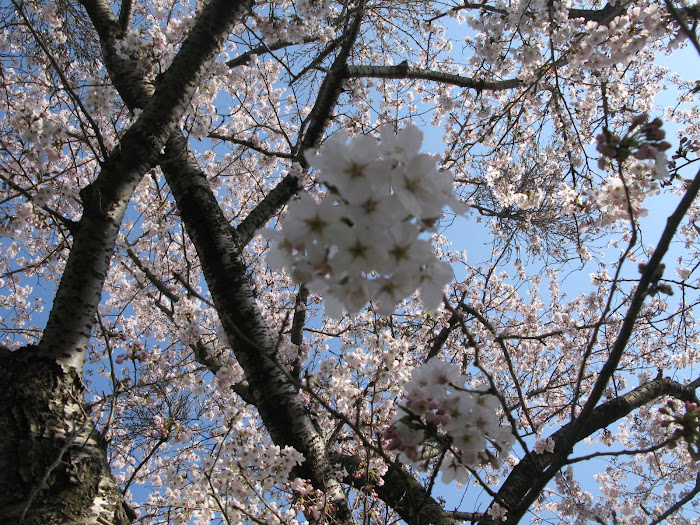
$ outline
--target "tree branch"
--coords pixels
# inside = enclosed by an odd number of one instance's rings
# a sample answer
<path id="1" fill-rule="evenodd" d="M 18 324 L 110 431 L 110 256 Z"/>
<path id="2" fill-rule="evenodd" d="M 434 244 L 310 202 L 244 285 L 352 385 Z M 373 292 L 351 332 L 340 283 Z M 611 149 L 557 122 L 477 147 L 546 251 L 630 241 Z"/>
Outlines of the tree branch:
<path id="1" fill-rule="evenodd" d="M 663 522 L 670 516 L 676 512 L 684 505 L 692 500 L 696 495 L 700 493 L 700 473 L 696 477 L 696 482 L 694 488 L 679 500 L 670 507 L 657 518 L 652 521 L 649 525 L 656 525 Z"/>
<path id="2" fill-rule="evenodd" d="M 294 317 L 293 315 L 291 334 L 291 342 L 296 345 L 302 344 L 303 340 L 303 330 L 305 322 L 306 306 L 306 302 L 309 294 L 309 290 L 305 285 L 301 285 L 296 297 L 295 302 Z"/>
<path id="3" fill-rule="evenodd" d="M 452 513 L 444 510 L 440 504 L 426 491 L 425 487 L 398 462 L 391 463 L 382 478 L 383 483 L 379 485 L 366 479 L 362 475 L 365 466 L 359 456 L 333 455 L 333 461 L 344 467 L 348 473 L 345 482 L 355 486 L 364 486 L 369 485 L 386 504 L 397 512 L 403 521 L 410 525 L 421 525 L 425 524 L 440 525 L 456 525 L 458 518 Z"/>
<path id="4" fill-rule="evenodd" d="M 83 365 L 88 342 L 121 222 L 129 200 L 141 178 L 154 165 L 169 136 L 186 110 L 190 100 L 243 10 L 249 4 L 242 2 L 235 3 L 225 0 L 212 0 L 204 9 L 167 70 L 159 86 L 148 100 L 137 120 L 126 132 L 115 151 L 106 159 L 96 180 L 80 191 L 84 209 L 69 257 L 39 346 L 42 353 L 62 365 L 80 371 Z M 84 5 L 106 47 L 114 49 L 114 36 L 120 33 L 110 7 L 104 0 L 84 0 Z M 136 85 L 140 89 L 144 87 L 143 78 Z"/>
<path id="5" fill-rule="evenodd" d="M 320 87 L 316 100 L 307 120 L 308 126 L 295 153 L 295 160 L 305 169 L 309 166 L 303 156 L 305 150 L 317 147 L 332 117 L 346 77 L 347 63 L 352 48 L 358 35 L 363 15 L 361 8 L 356 15 L 349 29 L 344 37 L 343 44 L 330 69 Z M 271 218 L 300 190 L 298 177 L 291 175 L 286 175 L 262 200 L 239 225 L 237 229 L 242 243 L 247 244 L 254 235 L 256 230 L 263 226 Z"/>
<path id="6" fill-rule="evenodd" d="M 602 9 L 578 9 L 572 8 L 568 9 L 568 17 L 572 19 L 581 18 L 585 21 L 594 21 L 600 24 L 607 25 L 617 16 L 622 15 L 625 11 L 625 7 L 621 0 L 619 0 L 614 3 L 608 2 Z M 477 9 L 486 12 L 495 13 L 506 17 L 509 13 L 509 10 L 489 5 L 484 2 L 477 3 L 469 2 L 464 3 L 449 10 L 450 12 L 454 12 L 465 9 Z M 448 15 L 445 12 L 428 20 L 431 22 Z"/>
<path id="7" fill-rule="evenodd" d="M 607 427 L 635 410 L 664 396 L 670 396 L 683 401 L 697 402 L 695 390 L 698 386 L 699 380 L 685 386 L 668 378 L 659 378 L 641 385 L 629 392 L 605 403 L 594 409 L 583 425 L 579 426 L 572 422 L 564 426 L 549 437 L 555 442 L 554 453 L 531 454 L 525 458 L 515 467 L 498 492 L 498 497 L 509 510 L 508 521 L 518 522 L 529 508 L 530 500 L 540 494 L 539 486 L 545 481 L 549 481 L 561 466 L 558 457 L 563 447 L 567 447 L 573 438 L 576 444 L 596 432 Z M 490 518 L 486 518 L 480 523 L 487 524 L 496 523 Z"/>
<path id="8" fill-rule="evenodd" d="M 226 62 L 226 65 L 233 68 L 249 63 L 253 56 L 258 56 L 264 54 L 271 53 L 274 51 L 298 44 L 293 42 L 285 41 L 280 41 L 268 44 L 264 44 L 249 50 L 234 58 Z M 305 37 L 301 42 L 305 44 L 314 42 L 318 40 L 318 37 Z"/>
<path id="9" fill-rule="evenodd" d="M 271 151 L 257 146 L 250 140 L 239 139 L 229 135 L 224 135 L 216 132 L 212 132 L 207 135 L 210 138 L 243 146 L 254 151 L 256 151 L 266 156 L 291 159 L 295 158 L 295 155 L 290 153 Z"/>
<path id="10" fill-rule="evenodd" d="M 696 382 L 686 387 L 665 378 L 646 383 L 629 393 L 603 405 L 595 407 L 617 366 L 631 335 L 638 315 L 662 260 L 676 231 L 700 189 L 700 172 L 699 170 L 676 209 L 667 220 L 667 224 L 655 251 L 644 269 L 617 337 L 608 358 L 599 374 L 588 398 L 578 417 L 551 436 L 555 441 L 555 452 L 550 454 L 532 455 L 522 461 L 511 474 L 499 492 L 509 511 L 509 520 L 517 523 L 524 515 L 546 485 L 566 462 L 575 444 L 596 431 L 627 415 L 630 411 L 663 395 L 671 395 L 680 399 L 695 401 Z"/>
<path id="11" fill-rule="evenodd" d="M 296 388 L 276 365 L 277 339 L 266 324 L 258 307 L 246 274 L 246 264 L 242 253 L 243 245 L 235 230 L 231 228 L 193 155 L 189 150 L 183 134 L 172 136 L 168 142 L 161 166 L 174 196 L 185 228 L 196 249 L 214 304 L 236 358 L 245 372 L 253 402 L 274 442 L 281 446 L 290 445 L 305 456 L 305 462 L 295 470 L 295 475 L 310 480 L 315 487 L 325 492 L 331 503 L 338 523 L 351 523 L 351 513 L 344 493 L 327 458 L 326 445 L 306 410 Z"/>
<path id="12" fill-rule="evenodd" d="M 524 85 L 520 79 L 511 79 L 496 81 L 479 80 L 468 77 L 426 69 L 400 65 L 390 66 L 367 65 L 363 66 L 347 66 L 347 78 L 360 78 L 364 77 L 398 79 L 421 79 L 466 88 L 474 89 L 478 91 L 498 91 L 515 89 Z"/>
<path id="13" fill-rule="evenodd" d="M 120 7 L 119 18 L 119 26 L 123 32 L 127 32 L 130 24 L 133 12 L 133 0 L 122 0 L 122 3 Z"/>

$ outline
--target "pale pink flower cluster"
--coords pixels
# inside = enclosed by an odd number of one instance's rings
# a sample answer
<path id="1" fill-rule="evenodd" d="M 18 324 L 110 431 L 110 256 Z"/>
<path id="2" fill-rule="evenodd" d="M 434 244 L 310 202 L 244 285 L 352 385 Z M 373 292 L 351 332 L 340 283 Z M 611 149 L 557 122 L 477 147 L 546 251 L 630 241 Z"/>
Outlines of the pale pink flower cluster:
<path id="1" fill-rule="evenodd" d="M 153 418 L 153 423 L 154 437 L 164 440 L 172 440 L 176 443 L 180 444 L 185 442 L 190 438 L 190 434 L 187 429 L 183 427 L 180 423 L 170 418 L 164 418 L 160 415 L 155 415 Z"/>
<path id="2" fill-rule="evenodd" d="M 302 512 L 307 515 L 312 517 L 316 521 L 322 521 L 323 512 L 329 509 L 328 501 L 321 490 L 315 489 L 309 480 L 299 478 L 295 478 L 289 485 L 295 494 L 295 500 L 292 508 L 298 512 Z"/>
<path id="3" fill-rule="evenodd" d="M 513 158 L 507 155 L 503 155 L 490 163 L 486 171 L 486 180 L 500 204 L 505 207 L 516 206 L 522 210 L 537 208 L 542 202 L 544 198 L 544 193 L 542 189 L 524 189 L 521 184 L 526 172 L 526 167 L 522 164 L 513 162 Z"/>
<path id="4" fill-rule="evenodd" d="M 648 113 L 642 113 L 634 118 L 624 136 L 618 136 L 606 128 L 596 138 L 596 149 L 600 155 L 598 164 L 600 169 L 615 169 L 613 173 L 598 187 L 591 188 L 582 194 L 562 182 L 558 191 L 563 212 L 568 213 L 588 213 L 594 208 L 600 214 L 593 224 L 597 226 L 606 226 L 620 220 L 635 219 L 646 216 L 648 210 L 642 207 L 646 198 L 659 193 L 661 185 L 668 183 L 668 160 L 665 152 L 672 146 L 664 140 L 665 134 L 662 121 L 659 117 L 649 121 Z M 650 168 L 644 161 L 654 161 L 654 167 Z M 624 179 L 619 170 L 625 164 Z"/>
<path id="5" fill-rule="evenodd" d="M 533 449 L 536 454 L 542 454 L 546 452 L 550 453 L 554 452 L 555 444 L 554 440 L 550 437 L 545 440 L 543 439 L 538 439 L 535 444 Z"/>
<path id="6" fill-rule="evenodd" d="M 506 521 L 507 519 L 507 509 L 506 509 L 497 503 L 493 503 L 487 511 L 488 515 L 495 520 Z"/>
<path id="7" fill-rule="evenodd" d="M 220 367 L 220 369 L 216 372 L 216 379 L 215 384 L 217 389 L 223 391 L 230 388 L 244 379 L 244 373 L 240 365 L 236 361 L 232 361 Z"/>
<path id="8" fill-rule="evenodd" d="M 391 425 L 383 435 L 389 441 L 386 448 L 399 451 L 399 460 L 405 463 L 413 464 L 423 469 L 427 468 L 426 448 L 436 444 L 444 453 L 440 466 L 443 482 L 448 483 L 454 480 L 464 484 L 469 478 L 469 468 L 490 464 L 496 467 L 511 447 L 514 440 L 511 428 L 500 424 L 498 415 L 499 401 L 495 396 L 483 391 L 465 389 L 467 377 L 461 373 L 458 367 L 433 358 L 413 370 L 412 378 L 405 386 L 407 396 L 405 404 L 394 418 Z"/>
<path id="9" fill-rule="evenodd" d="M 416 126 L 410 125 L 395 134 L 390 125 L 380 128 L 381 141 L 364 134 L 351 140 L 342 132 L 336 134 L 317 153 L 306 152 L 307 163 L 321 172 L 320 177 L 329 190 L 319 203 L 308 193 L 291 204 L 282 231 L 267 231 L 265 235 L 277 241 L 266 258 L 271 267 L 286 268 L 297 283 L 307 283 L 310 290 L 326 297 L 326 314 L 338 318 L 344 308 L 351 313 L 359 312 L 370 300 L 380 314 L 391 314 L 398 303 L 419 288 L 425 308 L 433 309 L 439 306 L 445 285 L 453 278 L 450 265 L 437 259 L 430 242 L 420 237 L 424 232 L 433 230 L 446 205 L 459 214 L 467 208 L 452 193 L 453 177 L 450 172 L 437 170 L 433 156 L 418 153 L 424 136 Z"/>
<path id="10" fill-rule="evenodd" d="M 600 212 L 600 216 L 594 223 L 599 226 L 606 226 L 620 220 L 629 220 L 631 211 L 634 219 L 647 216 L 648 210 L 642 206 L 646 198 L 658 193 L 658 185 L 648 179 L 640 177 L 624 181 L 616 175 L 609 177 L 600 188 L 593 188 L 588 191 L 588 196 Z"/>

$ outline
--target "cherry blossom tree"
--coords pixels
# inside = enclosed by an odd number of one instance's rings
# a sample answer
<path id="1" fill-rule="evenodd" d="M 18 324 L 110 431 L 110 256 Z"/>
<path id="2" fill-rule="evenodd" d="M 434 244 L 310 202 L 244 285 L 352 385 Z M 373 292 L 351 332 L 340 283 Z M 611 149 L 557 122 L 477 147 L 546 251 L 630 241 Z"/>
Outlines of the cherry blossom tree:
<path id="1" fill-rule="evenodd" d="M 693 174 L 700 142 L 697 85 L 660 63 L 677 49 L 700 53 L 698 5 L 682 0 L 432 2 L 413 0 L 191 1 L 13 0 L 3 2 L 0 47 L 0 332 L 0 523 L 42 524 L 210 523 L 429 524 L 547 522 L 644 524 L 697 522 L 700 447 L 698 294 L 700 177 Z M 656 95 L 672 92 L 678 101 L 659 105 Z"/>

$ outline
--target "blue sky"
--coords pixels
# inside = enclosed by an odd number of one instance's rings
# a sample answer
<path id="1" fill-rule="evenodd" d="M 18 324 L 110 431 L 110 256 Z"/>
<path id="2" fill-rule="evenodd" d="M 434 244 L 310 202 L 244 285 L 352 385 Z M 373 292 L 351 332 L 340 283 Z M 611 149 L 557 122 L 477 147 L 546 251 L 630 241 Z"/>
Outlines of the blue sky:
<path id="1" fill-rule="evenodd" d="M 486 223 L 477 223 L 473 216 L 468 218 L 457 218 L 446 234 L 452 242 L 452 248 L 467 251 L 470 263 L 475 264 L 490 260 L 491 250 L 488 244 L 491 237 Z M 644 232 L 644 242 L 655 243 L 665 223 L 665 218 L 673 208 L 677 199 L 672 196 L 663 196 L 650 199 L 648 207 L 650 211 L 649 216 L 641 221 Z M 696 80 L 693 75 L 697 70 L 698 58 L 692 49 L 687 48 L 677 52 L 671 57 L 664 57 L 660 62 L 675 71 L 688 80 Z M 35 314 L 33 319 L 36 326 L 43 327 L 51 305 L 53 290 L 39 282 L 35 277 L 23 277 L 23 283 L 35 285 L 35 294 L 46 302 L 44 312 Z M 424 129 L 425 137 L 423 151 L 430 153 L 438 152 L 443 148 L 441 132 L 427 125 Z M 448 508 L 458 507 L 465 492 L 457 490 L 454 484 L 448 486 L 437 484 L 436 495 L 448 499 Z M 572 281 L 568 284 L 572 293 L 578 292 L 579 285 L 582 289 L 590 289 L 590 281 Z M 664 93 L 656 99 L 662 107 L 675 102 L 675 95 L 671 93 Z M 581 481 L 590 480 L 591 468 L 583 465 L 578 467 Z M 0 249 L 6 250 L 10 242 L 3 237 L 0 241 Z M 595 483 L 590 483 L 585 487 L 592 492 L 597 491 Z M 675 146 L 677 139 L 671 127 L 670 140 Z M 462 269 L 456 268 L 457 279 L 462 279 L 464 274 Z M 484 509 L 490 500 L 487 494 L 482 499 Z M 6 312 L 0 309 L 0 317 L 6 319 Z M 465 502 L 465 507 L 473 507 L 473 501 Z M 673 260 L 675 255 L 669 254 L 668 259 Z M 587 271 L 582 271 L 581 276 L 587 276 Z M 0 293 L 9 293 L 5 287 Z"/>

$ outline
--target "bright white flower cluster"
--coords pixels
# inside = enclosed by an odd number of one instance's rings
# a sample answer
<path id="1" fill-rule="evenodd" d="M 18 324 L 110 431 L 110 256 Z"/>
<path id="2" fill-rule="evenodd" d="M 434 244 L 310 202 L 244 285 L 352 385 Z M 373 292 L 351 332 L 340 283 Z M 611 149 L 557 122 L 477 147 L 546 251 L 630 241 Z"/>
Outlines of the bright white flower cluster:
<path id="1" fill-rule="evenodd" d="M 413 370 L 412 378 L 405 386 L 407 394 L 406 402 L 383 435 L 389 442 L 386 448 L 399 451 L 399 461 L 412 464 L 422 469 L 426 469 L 430 457 L 435 457 L 426 448 L 439 449 L 443 455 L 440 467 L 443 482 L 448 483 L 456 479 L 458 483 L 467 483 L 469 476 L 468 467 L 472 468 L 487 464 L 497 467 L 503 457 L 512 446 L 514 439 L 510 426 L 501 426 L 497 413 L 500 403 L 495 396 L 482 391 L 469 390 L 464 387 L 467 379 L 457 367 L 434 358 Z"/>
<path id="2" fill-rule="evenodd" d="M 341 132 L 332 137 L 320 150 L 318 155 L 308 151 L 305 157 L 311 166 L 321 171 L 320 177 L 329 189 L 319 203 L 307 193 L 290 205 L 282 231 L 267 231 L 266 235 L 276 241 L 267 259 L 270 266 L 287 269 L 297 283 L 307 283 L 310 290 L 325 297 L 327 315 L 338 318 L 344 309 L 355 314 L 370 300 L 380 314 L 391 314 L 399 302 L 420 288 L 421 299 L 427 308 L 435 308 L 440 304 L 444 286 L 454 277 L 450 266 L 436 258 L 430 242 L 419 237 L 425 232 L 433 230 L 446 205 L 458 214 L 466 210 L 466 206 L 457 200 L 452 191 L 453 177 L 450 172 L 437 170 L 435 158 L 419 152 L 424 134 L 413 124 L 395 134 L 390 125 L 380 128 L 380 143 L 373 137 L 361 135 L 348 142 L 347 135 Z"/>

